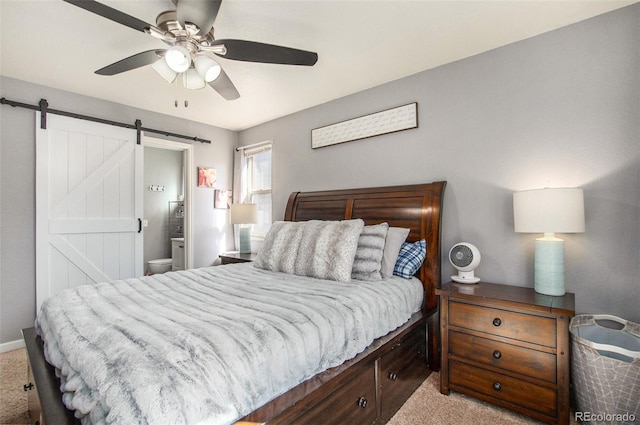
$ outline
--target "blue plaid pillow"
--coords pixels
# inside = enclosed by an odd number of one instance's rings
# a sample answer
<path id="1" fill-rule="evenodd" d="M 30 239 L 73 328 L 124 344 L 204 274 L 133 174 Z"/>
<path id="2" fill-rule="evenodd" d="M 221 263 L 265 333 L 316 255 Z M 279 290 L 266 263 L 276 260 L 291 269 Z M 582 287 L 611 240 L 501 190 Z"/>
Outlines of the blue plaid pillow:
<path id="1" fill-rule="evenodd" d="M 424 239 L 414 243 L 404 242 L 401 248 L 395 265 L 393 274 L 407 279 L 412 277 L 418 270 L 422 264 L 426 256 L 426 242 Z"/>

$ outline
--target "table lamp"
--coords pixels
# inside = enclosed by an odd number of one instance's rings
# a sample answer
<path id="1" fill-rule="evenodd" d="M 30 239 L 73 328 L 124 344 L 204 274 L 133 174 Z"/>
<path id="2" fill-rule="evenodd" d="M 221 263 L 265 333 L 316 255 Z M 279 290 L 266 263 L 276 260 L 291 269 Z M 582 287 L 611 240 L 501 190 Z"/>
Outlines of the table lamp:
<path id="1" fill-rule="evenodd" d="M 535 264 L 534 269 L 535 291 L 541 294 L 556 296 L 561 296 L 565 294 L 564 276 L 564 240 L 555 237 L 555 233 L 580 233 L 585 231 L 584 202 L 582 189 L 576 188 L 546 188 L 513 193 L 514 223 L 515 232 L 522 233 L 544 233 L 543 237 L 536 239 L 535 244 Z"/>
<path id="2" fill-rule="evenodd" d="M 231 224 L 239 224 L 239 237 L 240 247 L 239 252 L 242 254 L 246 254 L 251 253 L 251 228 L 250 224 L 254 224 L 257 223 L 257 204 L 232 204 L 230 207 Z"/>

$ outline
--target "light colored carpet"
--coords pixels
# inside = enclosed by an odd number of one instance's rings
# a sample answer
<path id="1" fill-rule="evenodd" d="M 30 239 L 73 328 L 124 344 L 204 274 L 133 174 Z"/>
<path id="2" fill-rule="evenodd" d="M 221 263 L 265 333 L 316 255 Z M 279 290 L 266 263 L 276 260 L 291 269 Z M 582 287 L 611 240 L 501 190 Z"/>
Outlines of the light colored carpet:
<path id="1" fill-rule="evenodd" d="M 536 424 L 541 424 L 539 422 L 510 411 L 492 405 L 465 395 L 453 391 L 447 396 L 440 393 L 440 378 L 438 373 L 432 373 L 414 393 L 398 412 L 394 415 L 387 425 L 465 425 L 469 424 L 478 425 Z"/>
<path id="2" fill-rule="evenodd" d="M 390 421 L 387 425 L 428 425 L 432 424 L 443 425 L 466 425 L 539 424 L 539 422 L 458 393 L 453 392 L 448 396 L 442 395 L 439 391 L 439 373 L 432 373 Z M 0 424 L 10 424 L 14 425 L 30 423 L 27 408 L 27 394 L 23 389 L 23 385 L 27 383 L 27 361 L 25 349 L 20 349 L 0 354 Z"/>
<path id="3" fill-rule="evenodd" d="M 20 349 L 0 354 L 0 424 L 26 424 L 30 423 L 27 406 L 27 392 L 24 391 L 23 387 L 27 382 L 27 378 L 28 374 L 26 352 L 24 349 Z"/>

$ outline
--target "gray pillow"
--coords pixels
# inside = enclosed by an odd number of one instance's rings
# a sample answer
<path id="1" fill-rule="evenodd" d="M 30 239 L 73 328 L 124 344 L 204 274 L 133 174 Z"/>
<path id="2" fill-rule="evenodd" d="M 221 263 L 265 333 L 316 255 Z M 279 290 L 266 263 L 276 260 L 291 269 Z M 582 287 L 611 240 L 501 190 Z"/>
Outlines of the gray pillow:
<path id="1" fill-rule="evenodd" d="M 351 281 L 351 273 L 360 234 L 364 226 L 364 221 L 360 219 L 354 220 L 332 221 L 324 221 L 314 220 L 305 222 L 302 239 L 299 247 L 294 273 L 299 275 L 346 282 Z"/>
<path id="2" fill-rule="evenodd" d="M 405 241 L 410 231 L 410 229 L 394 227 L 390 227 L 387 233 L 382 262 L 381 273 L 383 277 L 389 277 L 393 276 L 394 268 L 402 245 Z"/>
<path id="3" fill-rule="evenodd" d="M 383 223 L 376 225 L 365 226 L 360 235 L 351 274 L 352 279 L 371 281 L 377 281 L 382 279 L 381 269 L 385 242 L 389 227 L 387 223 Z"/>
<path id="4" fill-rule="evenodd" d="M 304 222 L 298 222 L 278 221 L 273 223 L 254 262 L 254 266 L 268 270 L 324 279 L 348 282 L 351 278 L 351 272 L 360 234 L 364 226 L 363 220 L 355 220 L 331 221 L 321 221 L 315 220 Z"/>
<path id="5" fill-rule="evenodd" d="M 295 270 L 298 249 L 302 238 L 305 222 L 276 221 L 271 226 L 267 234 L 260 250 L 254 262 L 254 266 L 267 270 L 276 271 L 293 274 Z"/>

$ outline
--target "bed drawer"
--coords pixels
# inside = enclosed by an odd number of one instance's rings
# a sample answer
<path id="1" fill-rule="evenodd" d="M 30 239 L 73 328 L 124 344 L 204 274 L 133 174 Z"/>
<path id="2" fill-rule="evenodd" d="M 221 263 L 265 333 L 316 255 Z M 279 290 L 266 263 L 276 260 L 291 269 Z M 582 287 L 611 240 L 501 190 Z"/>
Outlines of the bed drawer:
<path id="1" fill-rule="evenodd" d="M 536 385 L 520 380 L 455 361 L 449 361 L 449 382 L 452 389 L 468 393 L 470 389 L 473 394 L 487 397 L 500 404 L 505 403 L 520 406 L 554 418 L 557 414 L 556 390 Z"/>
<path id="2" fill-rule="evenodd" d="M 449 335 L 449 354 L 457 357 L 484 364 L 493 366 L 520 374 L 544 380 L 552 383 L 556 383 L 556 356 L 552 354 L 496 341 L 459 332 L 451 331 Z"/>
<path id="3" fill-rule="evenodd" d="M 300 413 L 304 413 L 296 420 L 291 423 L 312 425 L 341 423 L 350 424 L 371 424 L 376 420 L 377 414 L 374 364 L 363 369 L 356 377 L 339 387 L 328 397 Z"/>
<path id="4" fill-rule="evenodd" d="M 556 321 L 550 318 L 518 313 L 516 312 L 450 301 L 449 308 L 449 325 L 456 326 L 490 334 L 550 347 L 556 347 Z"/>
<path id="5" fill-rule="evenodd" d="M 381 411 L 381 416 L 385 421 L 391 418 L 413 392 L 426 378 L 429 373 L 426 363 L 426 334 L 424 329 L 420 329 L 394 346 L 392 350 L 380 358 Z"/>

